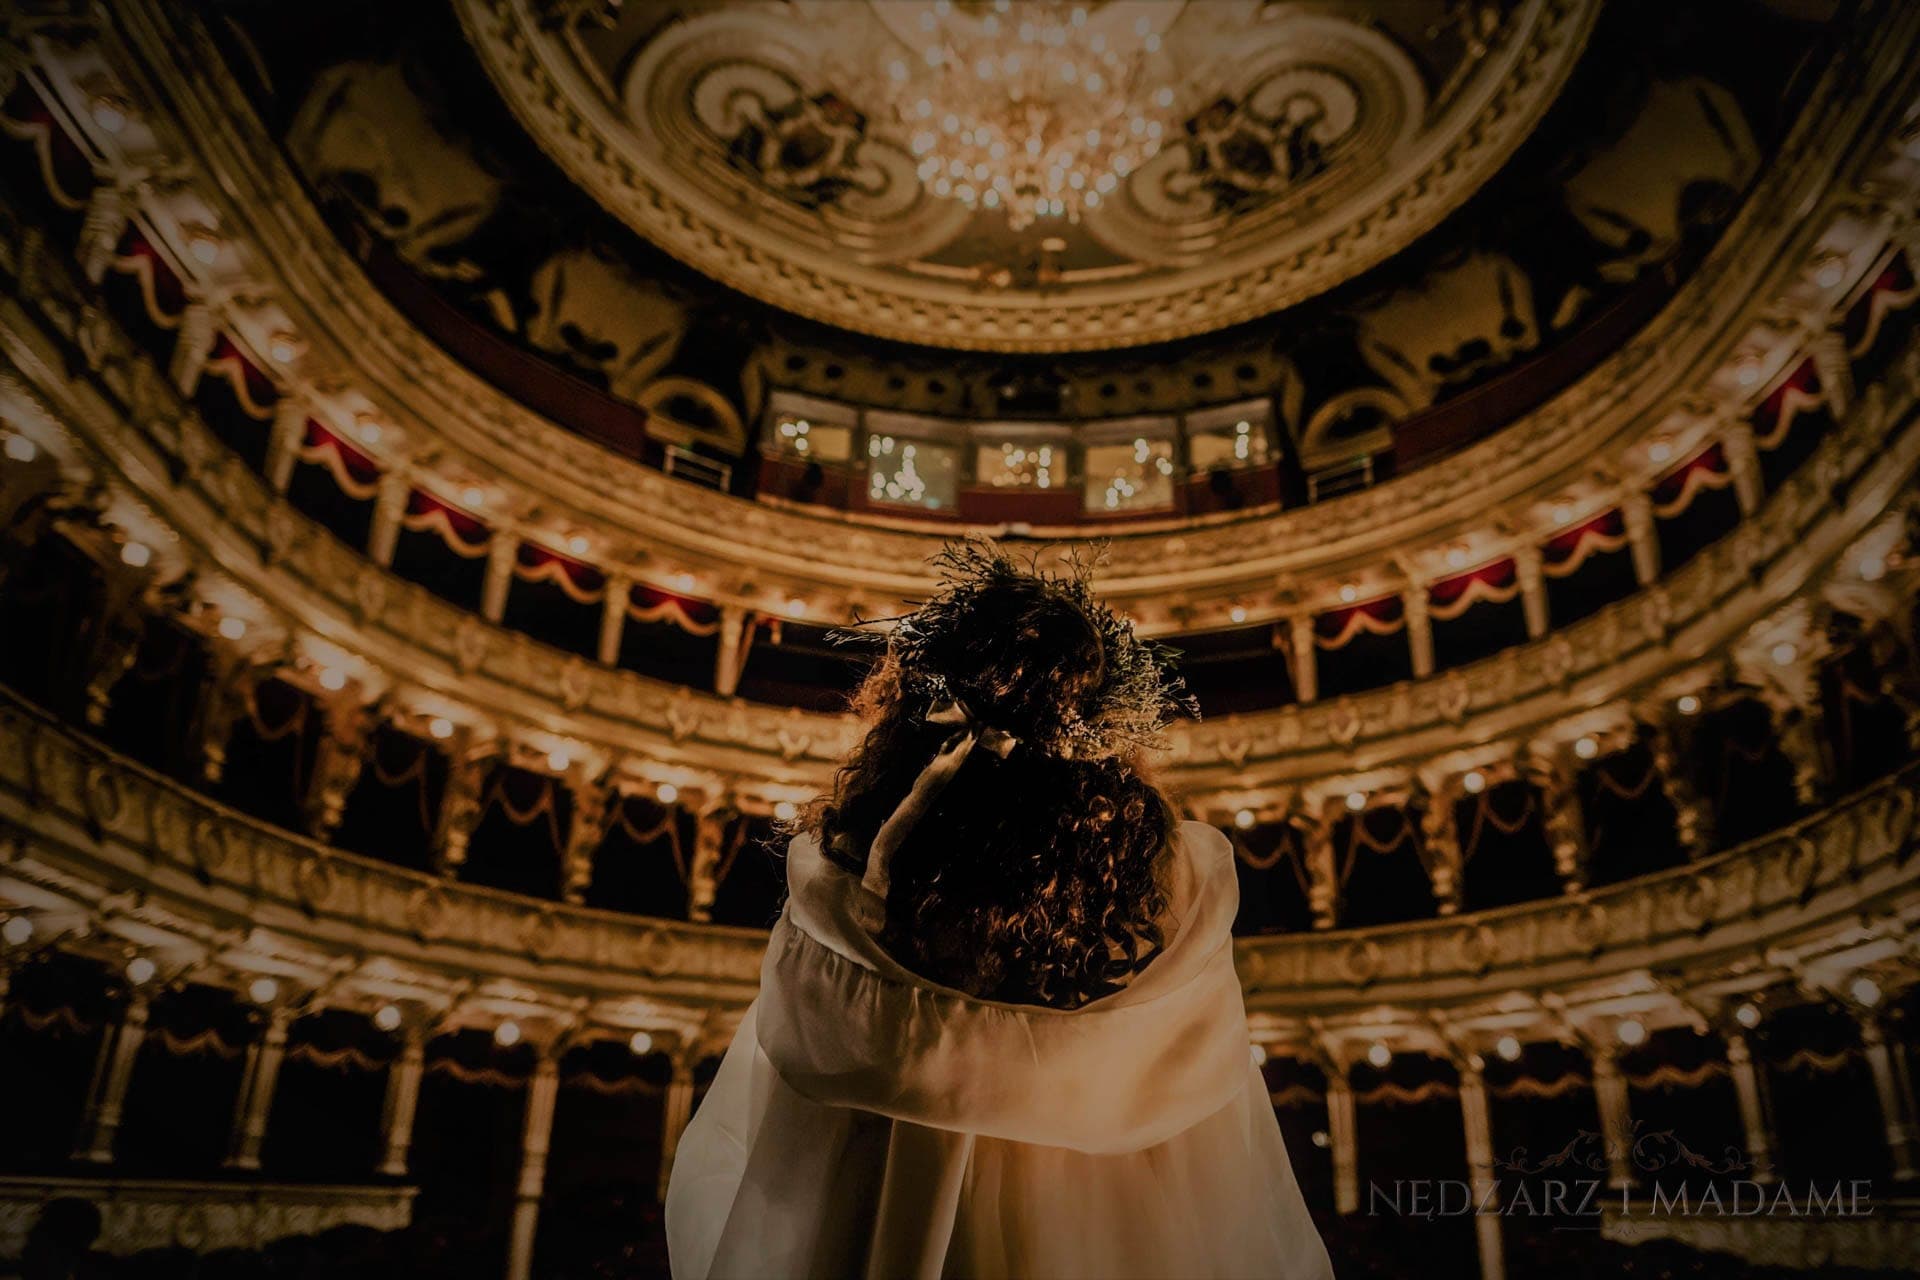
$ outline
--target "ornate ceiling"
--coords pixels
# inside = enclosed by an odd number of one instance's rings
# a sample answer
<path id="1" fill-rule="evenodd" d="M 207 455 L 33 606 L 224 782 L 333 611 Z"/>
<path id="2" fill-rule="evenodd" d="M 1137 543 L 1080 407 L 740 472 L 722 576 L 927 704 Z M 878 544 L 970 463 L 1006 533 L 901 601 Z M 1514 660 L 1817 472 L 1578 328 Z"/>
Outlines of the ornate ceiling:
<path id="1" fill-rule="evenodd" d="M 1553 100 L 1584 45 L 1596 0 L 1536 0 L 1491 4 L 1369 2 L 1327 11 L 1251 0 L 1112 0 L 1087 4 L 1065 40 L 1037 55 L 1079 84 L 1074 62 L 1123 44 L 1138 27 L 1156 31 L 1155 48 L 1128 89 L 1108 85 L 1128 116 L 1165 115 L 1169 141 L 1077 222 L 1055 217 L 1016 231 L 1003 208 L 970 209 L 921 178 L 917 136 L 888 103 L 927 101 L 929 147 L 948 106 L 964 111 L 1003 96 L 1004 70 L 930 68 L 919 44 L 942 21 L 993 31 L 1005 13 L 1004 43 L 1019 57 L 1014 23 L 1033 24 L 1008 5 L 800 0 L 774 5 L 641 4 L 584 6 L 559 0 L 460 0 L 461 19 L 487 69 L 524 124 L 576 181 L 639 232 L 705 274 L 789 311 L 898 341 L 1002 351 L 1085 350 L 1134 345 L 1208 332 L 1299 302 L 1381 261 L 1436 224 L 1500 168 Z"/>

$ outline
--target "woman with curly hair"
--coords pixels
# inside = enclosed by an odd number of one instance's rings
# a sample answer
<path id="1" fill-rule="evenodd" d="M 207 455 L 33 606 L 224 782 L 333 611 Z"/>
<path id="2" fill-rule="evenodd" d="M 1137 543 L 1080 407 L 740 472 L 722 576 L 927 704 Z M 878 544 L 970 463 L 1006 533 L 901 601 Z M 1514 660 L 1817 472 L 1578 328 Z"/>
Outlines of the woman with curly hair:
<path id="1" fill-rule="evenodd" d="M 1230 846 L 1211 826 L 1180 822 L 1141 760 L 1185 703 L 1160 651 L 1094 598 L 1080 570 L 1056 578 L 1023 567 L 987 543 L 969 541 L 942 554 L 943 590 L 896 626 L 855 704 L 869 727 L 832 789 L 799 819 L 788 853 L 789 900 L 772 934 L 756 999 L 677 1150 L 665 1213 L 675 1280 L 721 1277 L 1324 1277 L 1327 1255 L 1303 1205 L 1249 1042 L 1229 936 L 1238 896 Z"/>

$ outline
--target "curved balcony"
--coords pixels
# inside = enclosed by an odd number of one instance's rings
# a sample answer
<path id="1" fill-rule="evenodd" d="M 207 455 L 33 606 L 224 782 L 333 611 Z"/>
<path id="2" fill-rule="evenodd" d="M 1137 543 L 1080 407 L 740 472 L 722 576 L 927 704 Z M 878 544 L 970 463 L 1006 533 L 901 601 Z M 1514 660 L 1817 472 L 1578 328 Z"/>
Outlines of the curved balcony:
<path id="1" fill-rule="evenodd" d="M 748 605 L 799 597 L 831 617 L 873 595 L 882 604 L 922 589 L 930 539 L 814 521 L 702 493 L 611 457 L 517 407 L 454 365 L 376 295 L 319 222 L 282 158 L 244 106 L 201 34 L 152 9 L 133 9 L 82 58 L 127 70 L 129 101 L 176 104 L 142 119 L 140 129 L 183 163 L 198 223 L 214 222 L 253 285 L 243 309 L 166 240 L 187 225 L 180 208 L 141 210 L 195 296 L 207 297 L 204 323 L 218 323 L 314 411 L 340 425 L 370 411 L 386 433 L 376 455 L 440 492 L 458 494 L 478 480 L 510 522 L 554 525 L 545 536 L 565 542 L 568 527 L 605 531 L 611 560 L 626 570 L 647 550 L 642 579 L 682 572 L 715 578 L 714 598 Z M 1758 322 L 1784 301 L 1796 315 L 1852 294 L 1870 267 L 1847 189 L 1883 163 L 1873 146 L 1840 146 L 1837 140 L 1885 136 L 1893 111 L 1868 105 L 1906 100 L 1891 38 L 1863 54 L 1888 91 L 1862 94 L 1857 78 L 1818 92 L 1782 154 L 1728 237 L 1678 299 L 1635 340 L 1561 397 L 1504 433 L 1401 483 L 1269 520 L 1128 538 L 1115 546 L 1109 586 L 1120 599 L 1139 598 L 1148 625 L 1208 626 L 1239 608 L 1253 618 L 1284 611 L 1283 598 L 1332 590 L 1398 548 L 1431 546 L 1440 558 L 1455 542 L 1502 542 L 1482 526 L 1489 506 L 1567 501 L 1578 511 L 1607 509 L 1620 498 L 1590 484 L 1594 457 L 1609 455 L 1618 475 L 1651 478 L 1664 466 L 1645 452 L 1654 436 L 1665 441 L 1658 458 L 1685 457 L 1707 431 L 1693 414 L 1665 420 L 1677 397 L 1690 392 L 1730 407 L 1745 403 L 1771 371 L 1785 368 L 1784 336 Z M 65 111 L 111 159 L 120 144 L 97 133 L 84 110 Z M 122 207 L 92 231 L 112 248 L 130 212 Z M 1861 172 L 1837 174 L 1829 160 L 1838 153 L 1861 155 Z M 1835 257 L 1849 264 L 1837 280 L 1811 262 Z"/>

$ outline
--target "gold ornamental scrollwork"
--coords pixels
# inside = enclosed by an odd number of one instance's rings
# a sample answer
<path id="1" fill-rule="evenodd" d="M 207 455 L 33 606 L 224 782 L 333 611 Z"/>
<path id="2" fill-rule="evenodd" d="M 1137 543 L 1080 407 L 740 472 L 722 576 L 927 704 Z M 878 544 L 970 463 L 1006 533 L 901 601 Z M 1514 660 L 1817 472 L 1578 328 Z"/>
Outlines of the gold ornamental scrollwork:
<path id="1" fill-rule="evenodd" d="M 1485 973 L 1499 958 L 1500 951 L 1498 934 L 1486 923 L 1478 923 L 1464 931 L 1460 940 L 1459 950 L 1464 969 L 1476 976 Z"/>
<path id="2" fill-rule="evenodd" d="M 320 911 L 331 897 L 336 883 L 336 877 L 328 858 L 317 854 L 302 858 L 295 868 L 295 886 L 304 907 L 311 915 Z"/>
<path id="3" fill-rule="evenodd" d="M 519 929 L 521 943 L 530 956 L 537 960 L 545 960 L 551 958 L 558 940 L 559 926 L 553 911 L 545 908 L 528 913 L 521 921 Z"/>
<path id="4" fill-rule="evenodd" d="M 1610 923 L 1610 915 L 1605 905 L 1597 902 L 1586 902 L 1574 910 L 1569 926 L 1570 934 L 1577 947 L 1591 955 L 1597 954 L 1605 947 Z"/>
<path id="5" fill-rule="evenodd" d="M 113 827 L 125 813 L 125 800 L 117 774 L 107 766 L 97 762 L 86 765 L 83 786 L 83 801 L 89 822 L 97 834 Z"/>
<path id="6" fill-rule="evenodd" d="M 197 872 L 203 880 L 210 880 L 222 871 L 229 859 L 229 833 L 225 824 L 209 815 L 202 815 L 193 822 L 188 852 Z"/>
<path id="7" fill-rule="evenodd" d="M 415 888 L 408 897 L 405 912 L 407 923 L 416 936 L 425 941 L 432 941 L 444 934 L 450 909 L 445 891 L 439 885 L 422 885 Z"/>
<path id="8" fill-rule="evenodd" d="M 1893 851 L 1897 862 L 1903 864 L 1913 851 L 1915 801 L 1913 793 L 1905 786 L 1892 786 L 1886 792 L 1880 814 L 1880 824 L 1883 837 Z"/>
<path id="9" fill-rule="evenodd" d="M 1353 985 L 1363 987 L 1369 985 L 1378 977 L 1383 961 L 1383 953 L 1379 944 L 1371 938 L 1363 938 L 1352 941 L 1341 955 L 1341 972 Z"/>

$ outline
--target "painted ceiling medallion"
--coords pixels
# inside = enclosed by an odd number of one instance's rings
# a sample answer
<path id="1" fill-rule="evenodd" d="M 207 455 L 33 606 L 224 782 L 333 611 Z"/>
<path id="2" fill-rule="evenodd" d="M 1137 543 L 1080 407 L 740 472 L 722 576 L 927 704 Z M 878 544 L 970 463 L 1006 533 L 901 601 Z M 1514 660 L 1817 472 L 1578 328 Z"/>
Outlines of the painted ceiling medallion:
<path id="1" fill-rule="evenodd" d="M 1378 263 L 1433 226 L 1497 171 L 1550 105 L 1585 42 L 1598 0 L 1374 0 L 1325 11 L 1255 0 L 1090 0 L 1078 5 L 1019 0 L 779 0 L 765 4 L 576 5 L 561 0 L 455 0 L 465 29 L 498 87 L 536 138 L 582 187 L 643 235 L 712 278 L 785 309 L 846 328 L 908 342 L 999 352 L 1122 348 L 1215 330 L 1296 304 Z"/>

